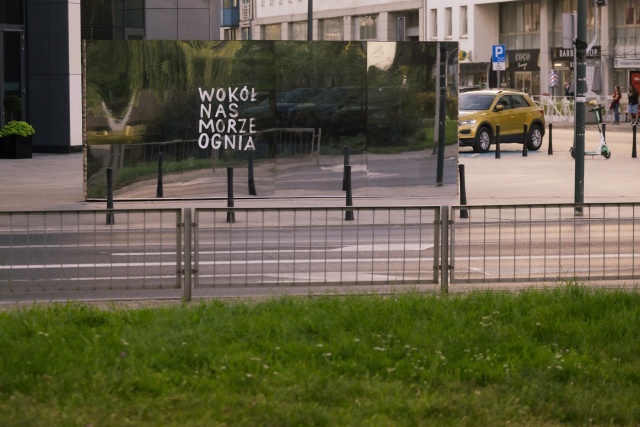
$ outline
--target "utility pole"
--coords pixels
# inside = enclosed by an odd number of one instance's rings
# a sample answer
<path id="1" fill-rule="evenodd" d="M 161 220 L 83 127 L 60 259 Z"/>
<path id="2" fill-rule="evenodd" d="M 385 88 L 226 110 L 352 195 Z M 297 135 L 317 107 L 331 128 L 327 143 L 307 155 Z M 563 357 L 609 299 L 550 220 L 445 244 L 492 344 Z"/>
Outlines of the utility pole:
<path id="1" fill-rule="evenodd" d="M 575 182 L 574 203 L 579 204 L 584 203 L 585 147 L 585 122 L 586 100 L 585 94 L 587 90 L 586 75 L 586 51 L 587 45 L 586 40 L 587 0 L 578 0 L 577 21 L 577 33 L 574 41 L 575 49 L 576 82 L 575 89 L 575 118 L 574 122 L 575 138 L 575 149 L 576 153 L 575 162 Z M 578 207 L 575 212 L 578 216 L 582 214 L 582 208 Z"/>

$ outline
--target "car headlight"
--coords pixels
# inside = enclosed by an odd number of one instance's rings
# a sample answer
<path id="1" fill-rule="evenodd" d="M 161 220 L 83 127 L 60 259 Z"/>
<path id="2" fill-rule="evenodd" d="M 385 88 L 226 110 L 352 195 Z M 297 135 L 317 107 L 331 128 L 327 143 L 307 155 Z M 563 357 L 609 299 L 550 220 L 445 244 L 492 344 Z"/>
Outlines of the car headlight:
<path id="1" fill-rule="evenodd" d="M 474 119 L 470 120 L 460 120 L 459 122 L 459 126 L 470 126 L 475 124 L 476 122 L 476 120 Z"/>

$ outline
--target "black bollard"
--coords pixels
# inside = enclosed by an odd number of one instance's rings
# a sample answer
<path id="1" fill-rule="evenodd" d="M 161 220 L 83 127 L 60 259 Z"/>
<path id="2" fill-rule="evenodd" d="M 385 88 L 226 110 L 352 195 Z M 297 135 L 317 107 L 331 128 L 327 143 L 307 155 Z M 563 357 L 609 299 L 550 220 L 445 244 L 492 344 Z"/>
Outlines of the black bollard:
<path id="1" fill-rule="evenodd" d="M 495 143 L 496 147 L 495 158 L 497 159 L 501 158 L 500 141 L 500 125 L 496 125 L 496 130 Z"/>
<path id="2" fill-rule="evenodd" d="M 253 149 L 248 152 L 248 189 L 249 195 L 252 195 L 257 196 L 257 193 L 255 185 L 254 174 L 254 167 L 253 165 L 254 153 Z"/>
<path id="3" fill-rule="evenodd" d="M 344 168 L 345 172 L 346 192 L 346 206 L 353 206 L 352 192 L 351 179 L 351 166 L 346 164 Z M 350 221 L 354 220 L 354 214 L 353 210 L 345 210 L 345 220 Z"/>
<path id="4" fill-rule="evenodd" d="M 635 123 L 634 123 L 632 127 L 632 158 L 637 158 L 637 127 Z"/>
<path id="5" fill-rule="evenodd" d="M 343 148 L 344 163 L 343 176 L 343 182 L 342 191 L 347 191 L 347 181 L 346 168 L 350 163 L 349 155 L 350 153 L 350 147 L 346 146 L 344 147 Z"/>
<path id="6" fill-rule="evenodd" d="M 606 125 L 604 122 L 602 125 L 602 137 L 606 139 Z"/>
<path id="7" fill-rule="evenodd" d="M 234 208 L 233 181 L 233 167 L 227 167 L 228 195 L 228 199 L 227 206 L 230 208 Z M 235 223 L 235 213 L 232 209 L 227 212 L 226 222 L 231 223 Z"/>
<path id="8" fill-rule="evenodd" d="M 107 168 L 106 172 L 107 182 L 107 209 L 110 210 L 106 215 L 106 225 L 115 225 L 115 220 L 113 210 L 114 206 L 113 197 L 113 172 L 112 168 Z"/>
<path id="9" fill-rule="evenodd" d="M 528 149 L 527 144 L 528 138 L 528 134 L 527 130 L 528 130 L 527 124 L 524 124 L 523 141 L 523 147 L 522 156 L 525 157 L 528 155 Z"/>
<path id="10" fill-rule="evenodd" d="M 460 186 L 460 203 L 463 207 L 467 205 L 466 191 L 465 176 L 464 165 L 459 163 Z M 460 218 L 468 218 L 468 209 L 460 209 Z"/>
<path id="11" fill-rule="evenodd" d="M 548 155 L 552 155 L 553 154 L 552 141 L 552 134 L 553 124 L 551 123 L 549 123 L 549 136 L 548 151 Z"/>
<path id="12" fill-rule="evenodd" d="M 157 188 L 156 197 L 159 198 L 163 198 L 163 154 L 161 151 L 159 154 L 158 152 L 157 174 Z"/>

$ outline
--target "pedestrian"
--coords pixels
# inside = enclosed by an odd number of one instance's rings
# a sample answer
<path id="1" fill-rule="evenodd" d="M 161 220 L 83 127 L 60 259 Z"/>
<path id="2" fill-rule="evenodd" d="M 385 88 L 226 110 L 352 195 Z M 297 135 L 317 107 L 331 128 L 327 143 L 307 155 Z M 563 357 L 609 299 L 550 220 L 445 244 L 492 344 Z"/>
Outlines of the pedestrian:
<path id="1" fill-rule="evenodd" d="M 621 87 L 617 84 L 614 89 L 614 91 L 612 95 L 612 99 L 609 106 L 609 109 L 613 110 L 614 116 L 614 124 L 619 124 L 619 109 L 621 96 Z"/>
<path id="2" fill-rule="evenodd" d="M 638 100 L 639 96 L 638 92 L 633 85 L 629 87 L 628 102 L 628 112 L 631 118 L 630 125 L 638 125 Z"/>
<path id="3" fill-rule="evenodd" d="M 565 97 L 573 97 L 575 92 L 571 91 L 571 87 L 570 83 L 565 81 L 563 85 L 564 87 L 564 93 Z"/>

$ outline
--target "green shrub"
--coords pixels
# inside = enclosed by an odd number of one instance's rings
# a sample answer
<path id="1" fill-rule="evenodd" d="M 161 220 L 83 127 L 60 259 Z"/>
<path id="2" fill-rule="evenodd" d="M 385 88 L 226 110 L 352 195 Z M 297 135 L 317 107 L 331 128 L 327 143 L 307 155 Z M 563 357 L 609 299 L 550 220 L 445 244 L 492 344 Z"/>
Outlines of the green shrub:
<path id="1" fill-rule="evenodd" d="M 34 128 L 27 122 L 21 121 L 12 120 L 5 125 L 0 131 L 0 137 L 4 137 L 10 135 L 17 135 L 23 137 L 28 137 L 34 134 L 35 132 Z"/>
<path id="2" fill-rule="evenodd" d="M 5 108 L 10 112 L 17 112 L 21 111 L 22 107 L 22 99 L 18 96 L 14 95 L 10 95 L 5 98 L 3 103 Z"/>

